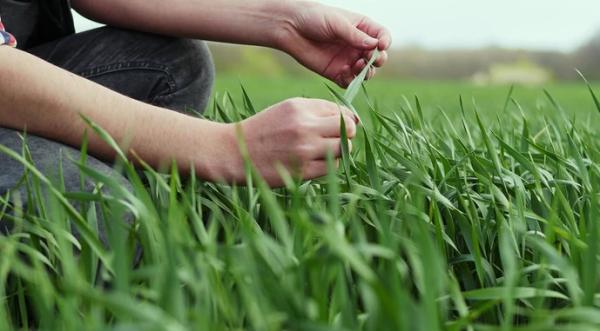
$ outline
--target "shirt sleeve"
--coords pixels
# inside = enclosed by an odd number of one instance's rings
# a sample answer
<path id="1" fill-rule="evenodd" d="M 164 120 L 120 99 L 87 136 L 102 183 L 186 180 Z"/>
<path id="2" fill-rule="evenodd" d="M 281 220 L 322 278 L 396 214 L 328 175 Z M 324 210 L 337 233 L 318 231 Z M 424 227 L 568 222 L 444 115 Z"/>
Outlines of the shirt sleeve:
<path id="1" fill-rule="evenodd" d="M 17 42 L 13 35 L 5 31 L 4 24 L 3 26 L 2 22 L 0 17 L 0 46 L 3 45 L 7 45 L 11 47 L 15 47 L 17 46 Z"/>

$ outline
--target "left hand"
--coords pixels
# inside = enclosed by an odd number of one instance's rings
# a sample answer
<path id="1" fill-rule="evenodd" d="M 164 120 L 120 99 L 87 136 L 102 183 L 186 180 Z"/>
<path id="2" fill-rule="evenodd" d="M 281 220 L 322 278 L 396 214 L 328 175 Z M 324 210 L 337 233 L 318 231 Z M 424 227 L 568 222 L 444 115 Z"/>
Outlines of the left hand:
<path id="1" fill-rule="evenodd" d="M 336 83 L 342 87 L 347 87 L 355 77 L 363 70 L 375 49 L 379 49 L 382 53 L 375 63 L 375 67 L 381 67 L 387 60 L 386 50 L 391 46 L 391 36 L 388 30 L 364 16 L 344 10 L 315 3 L 301 1 L 303 2 L 294 2 L 290 23 L 279 38 L 278 47 L 292 56 L 299 62 L 309 69 Z M 375 69 L 371 69 L 367 77 L 369 80 L 375 73 Z"/>

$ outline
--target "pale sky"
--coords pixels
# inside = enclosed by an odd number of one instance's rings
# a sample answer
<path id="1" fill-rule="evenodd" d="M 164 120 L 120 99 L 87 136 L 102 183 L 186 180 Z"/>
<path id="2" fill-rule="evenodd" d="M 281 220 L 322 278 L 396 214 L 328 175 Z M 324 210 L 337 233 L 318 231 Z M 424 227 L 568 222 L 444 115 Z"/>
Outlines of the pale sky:
<path id="1" fill-rule="evenodd" d="M 410 44 L 416 44 L 429 48 L 475 48 L 493 45 L 514 48 L 569 51 L 574 49 L 590 38 L 595 33 L 600 31 L 600 0 L 595 0 L 321 0 L 320 2 L 356 11 L 369 16 L 391 29 L 394 40 L 394 46 L 404 46 Z M 95 26 L 76 17 L 78 29 L 85 29 Z"/>

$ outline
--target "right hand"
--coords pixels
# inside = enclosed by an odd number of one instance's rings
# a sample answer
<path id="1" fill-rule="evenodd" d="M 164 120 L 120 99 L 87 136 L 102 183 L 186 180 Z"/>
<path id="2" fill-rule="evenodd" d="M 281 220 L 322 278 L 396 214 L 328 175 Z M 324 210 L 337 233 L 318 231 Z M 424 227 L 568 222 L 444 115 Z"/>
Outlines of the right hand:
<path id="1" fill-rule="evenodd" d="M 391 34 L 387 29 L 376 22 L 363 15 L 309 1 L 284 2 L 288 6 L 287 15 L 282 18 L 275 16 L 275 20 L 288 23 L 281 28 L 273 30 L 277 32 L 275 46 L 288 53 L 306 67 L 313 71 L 345 88 L 365 68 L 375 49 L 379 49 L 382 53 L 373 65 L 380 68 L 388 59 L 386 50 L 391 46 Z M 375 73 L 375 68 L 370 68 L 367 79 L 371 78 Z"/>
<path id="2" fill-rule="evenodd" d="M 313 99 L 293 98 L 277 104 L 258 114 L 240 123 L 244 138 L 251 160 L 261 175 L 271 187 L 284 185 L 281 177 L 277 170 L 276 165 L 281 163 L 291 174 L 298 175 L 305 179 L 311 179 L 321 177 L 327 174 L 327 153 L 331 151 L 335 159 L 339 160 L 341 153 L 340 114 L 343 116 L 347 130 L 347 138 L 352 139 L 356 134 L 356 126 L 358 122 L 358 117 L 348 109 L 328 101 Z M 237 162 L 236 182 L 243 182 L 245 178 L 243 160 L 239 156 Z M 239 150 L 235 155 L 240 155 Z"/>

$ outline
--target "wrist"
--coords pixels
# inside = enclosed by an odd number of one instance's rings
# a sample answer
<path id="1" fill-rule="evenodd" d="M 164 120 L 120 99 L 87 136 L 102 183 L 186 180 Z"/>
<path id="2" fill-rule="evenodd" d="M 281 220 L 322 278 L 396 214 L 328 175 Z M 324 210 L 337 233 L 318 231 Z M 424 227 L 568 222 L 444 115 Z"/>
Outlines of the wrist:
<path id="1" fill-rule="evenodd" d="M 189 173 L 189 165 L 193 166 L 195 172 L 198 177 L 211 182 L 222 182 L 231 183 L 238 182 L 241 175 L 243 175 L 243 164 L 235 136 L 235 127 L 233 124 L 221 123 L 205 120 L 195 119 L 187 122 L 194 124 L 186 131 L 191 132 L 190 140 L 187 140 L 187 146 L 184 150 L 186 155 L 180 155 L 180 160 L 185 162 L 179 162 L 180 166 L 185 173 Z"/>
<path id="2" fill-rule="evenodd" d="M 303 6 L 312 5 L 313 3 L 309 1 L 286 0 L 282 1 L 275 0 L 271 3 L 270 8 L 266 10 L 274 18 L 273 25 L 268 32 L 270 36 L 270 44 L 268 46 L 289 53 L 289 48 L 294 42 L 294 38 L 297 34 L 296 23 L 296 16 Z"/>
<path id="3" fill-rule="evenodd" d="M 243 181 L 245 177 L 244 163 L 238 141 L 238 134 L 237 132 L 239 123 L 228 123 L 226 124 L 220 124 L 220 133 L 219 135 L 221 144 L 218 148 L 222 157 L 218 158 L 222 161 L 217 163 L 218 170 L 217 170 L 219 178 L 214 178 L 217 180 L 222 180 L 231 183 L 239 183 Z"/>

